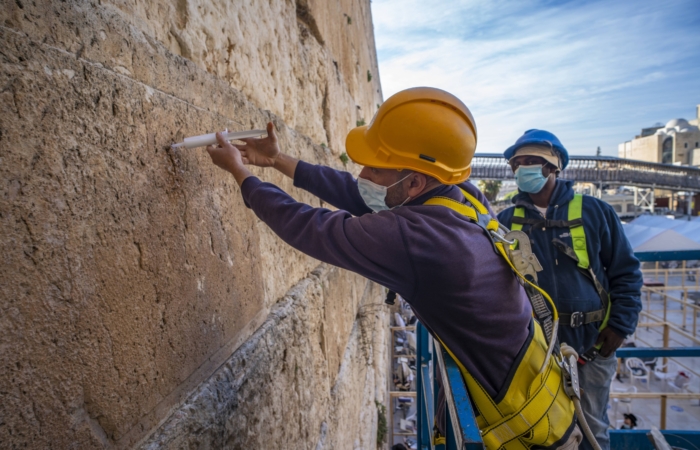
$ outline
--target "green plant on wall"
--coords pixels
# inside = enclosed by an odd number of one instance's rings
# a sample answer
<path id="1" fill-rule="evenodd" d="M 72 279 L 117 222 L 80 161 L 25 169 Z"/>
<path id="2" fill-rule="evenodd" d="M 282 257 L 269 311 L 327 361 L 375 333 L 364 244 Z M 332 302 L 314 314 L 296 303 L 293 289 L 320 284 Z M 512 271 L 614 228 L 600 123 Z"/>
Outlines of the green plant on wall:
<path id="1" fill-rule="evenodd" d="M 349 158 L 346 152 L 343 152 L 339 157 L 339 158 L 346 167 L 349 161 Z"/>
<path id="2" fill-rule="evenodd" d="M 386 439 L 388 430 L 387 425 L 386 410 L 385 405 L 375 400 L 375 402 L 377 409 L 378 424 L 377 429 L 377 446 L 380 447 L 383 445 Z"/>
<path id="3" fill-rule="evenodd" d="M 372 78 L 372 74 L 371 74 L 370 70 L 367 70 L 367 81 L 370 82 L 371 82 Z"/>
<path id="4" fill-rule="evenodd" d="M 356 121 L 356 125 L 357 127 L 364 126 L 366 122 L 365 121 L 364 119 L 360 119 Z"/>
<path id="5" fill-rule="evenodd" d="M 352 24 L 352 18 L 349 16 L 347 16 L 347 23 L 348 25 Z"/>

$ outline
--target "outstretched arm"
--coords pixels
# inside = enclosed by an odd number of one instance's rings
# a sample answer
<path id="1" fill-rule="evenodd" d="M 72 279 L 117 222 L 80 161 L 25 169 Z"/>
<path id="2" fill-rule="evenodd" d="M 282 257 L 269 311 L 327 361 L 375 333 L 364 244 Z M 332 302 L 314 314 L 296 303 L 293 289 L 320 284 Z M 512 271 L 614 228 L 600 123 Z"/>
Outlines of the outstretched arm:
<path id="1" fill-rule="evenodd" d="M 298 166 L 294 178 L 294 185 L 303 189 L 315 195 L 334 207 L 347 211 L 355 216 L 361 216 L 372 212 L 360 195 L 356 180 L 349 172 L 339 171 L 323 165 L 313 165 L 301 161 Z"/>
<path id="2" fill-rule="evenodd" d="M 366 205 L 359 194 L 355 179 L 350 173 L 336 170 L 326 166 L 309 164 L 281 152 L 274 126 L 271 122 L 267 124 L 267 138 L 261 138 L 241 139 L 245 144 L 232 144 L 220 141 L 218 147 L 211 146 L 211 150 L 222 151 L 227 148 L 224 144 L 230 147 L 226 152 L 237 150 L 240 154 L 240 161 L 246 165 L 250 164 L 260 167 L 272 167 L 294 180 L 295 185 L 315 195 L 336 208 L 345 210 L 356 216 L 373 212 Z M 220 166 L 226 170 L 232 171 L 226 167 Z"/>
<path id="3" fill-rule="evenodd" d="M 217 134 L 218 146 L 208 146 L 207 150 L 216 165 L 230 172 L 241 187 L 243 198 L 260 218 L 279 236 L 291 246 L 319 260 L 353 271 L 400 293 L 408 298 L 412 295 L 414 284 L 409 258 L 404 245 L 396 216 L 392 214 L 374 214 L 359 218 L 353 218 L 345 211 L 332 211 L 322 208 L 314 208 L 296 201 L 276 186 L 262 182 L 248 171 L 244 164 L 242 153 L 237 147 L 225 141 L 221 135 Z"/>

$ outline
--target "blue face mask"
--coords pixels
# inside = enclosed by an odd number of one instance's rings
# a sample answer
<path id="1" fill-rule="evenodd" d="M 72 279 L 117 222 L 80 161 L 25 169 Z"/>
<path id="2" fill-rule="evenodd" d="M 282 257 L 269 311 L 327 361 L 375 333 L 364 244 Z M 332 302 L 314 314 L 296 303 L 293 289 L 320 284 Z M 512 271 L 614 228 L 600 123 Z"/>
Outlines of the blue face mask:
<path id="1" fill-rule="evenodd" d="M 519 166 L 514 175 L 515 175 L 516 184 L 521 191 L 534 194 L 540 192 L 546 183 L 548 178 L 543 175 L 542 171 L 543 165 L 531 165 L 529 166 Z"/>
<path id="2" fill-rule="evenodd" d="M 357 181 L 359 192 L 361 196 L 369 208 L 376 212 L 392 209 L 386 204 L 385 200 L 388 189 L 407 179 L 410 174 L 390 186 L 382 186 L 363 178 L 358 178 Z M 401 206 L 407 202 L 410 198 L 409 196 L 402 204 L 397 206 Z"/>

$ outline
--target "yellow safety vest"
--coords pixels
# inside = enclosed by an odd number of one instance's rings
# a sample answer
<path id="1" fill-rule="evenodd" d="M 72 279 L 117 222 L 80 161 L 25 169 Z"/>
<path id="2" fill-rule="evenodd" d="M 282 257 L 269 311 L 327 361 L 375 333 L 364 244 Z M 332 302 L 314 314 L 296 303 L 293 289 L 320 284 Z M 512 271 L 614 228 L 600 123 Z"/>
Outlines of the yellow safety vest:
<path id="1" fill-rule="evenodd" d="M 550 358 L 547 367 L 540 373 L 547 351 L 547 343 L 541 327 L 537 321 L 533 321 L 534 330 L 533 335 L 501 401 L 496 403 L 480 384 L 445 345 L 446 350 L 458 364 L 478 413 L 476 420 L 482 435 L 484 444 L 488 450 L 502 449 L 506 450 L 529 449 L 535 446 L 544 448 L 561 444 L 563 439 L 567 438 L 575 423 L 575 412 L 573 402 L 564 392 L 561 369 L 555 357 Z M 461 191 L 474 208 L 446 197 L 433 197 L 423 204 L 445 206 L 463 215 L 489 232 L 498 230 L 498 222 L 489 214 L 488 209 L 466 191 Z M 509 259 L 502 242 L 494 242 L 497 251 L 508 263 L 516 274 L 526 283 L 531 283 L 517 271 Z"/>
<path id="2" fill-rule="evenodd" d="M 599 330 L 604 329 L 607 325 L 610 316 L 611 304 L 609 295 L 597 279 L 591 267 L 587 247 L 587 242 L 582 219 L 582 212 L 583 194 L 575 194 L 573 199 L 568 203 L 568 221 L 553 226 L 569 226 L 573 247 L 566 246 L 563 242 L 555 243 L 559 250 L 577 262 L 577 266 L 583 275 L 591 280 L 601 299 L 601 309 L 596 311 L 584 313 L 574 313 L 580 315 L 580 320 L 577 326 L 595 322 L 601 322 Z M 525 219 L 525 210 L 521 205 L 514 209 L 513 218 Z M 560 325 L 572 326 L 570 318 L 572 314 L 565 314 L 567 320 L 561 320 Z M 512 221 L 511 230 L 522 230 L 523 224 Z"/>

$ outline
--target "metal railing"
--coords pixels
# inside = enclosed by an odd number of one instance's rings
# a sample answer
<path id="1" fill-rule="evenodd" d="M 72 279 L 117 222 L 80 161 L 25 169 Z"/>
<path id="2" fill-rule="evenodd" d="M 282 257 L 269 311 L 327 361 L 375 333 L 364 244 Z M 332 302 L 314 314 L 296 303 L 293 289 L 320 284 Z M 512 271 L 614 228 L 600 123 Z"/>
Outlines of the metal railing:
<path id="1" fill-rule="evenodd" d="M 419 419 L 418 424 L 418 450 L 435 449 L 432 438 L 438 399 L 438 377 L 444 390 L 446 402 L 445 415 L 446 435 L 445 450 L 463 449 L 468 450 L 484 449 L 467 389 L 457 364 L 428 333 L 425 327 L 417 322 L 417 350 L 418 356 L 417 379 L 417 403 Z"/>
<path id="2" fill-rule="evenodd" d="M 680 191 L 700 192 L 700 168 L 653 163 L 612 157 L 571 156 L 569 164 L 561 174 L 561 178 L 584 182 L 659 188 Z M 498 154 L 476 154 L 472 161 L 472 170 L 471 177 L 478 179 L 513 179 L 513 174 L 504 157 Z"/>
<path id="3" fill-rule="evenodd" d="M 661 267 L 659 261 L 656 260 L 654 268 L 646 268 L 641 270 L 645 282 L 656 282 L 660 284 L 666 289 L 680 290 L 687 291 L 689 289 L 700 291 L 700 267 L 688 267 L 687 261 L 681 259 L 681 266 L 676 268 L 665 268 Z M 676 285 L 671 285 L 669 281 L 674 281 L 673 278 L 680 278 L 680 283 Z M 677 279 L 675 282 L 678 283 Z"/>
<path id="4" fill-rule="evenodd" d="M 621 348 L 616 351 L 616 358 L 633 358 L 644 359 L 662 358 L 661 365 L 666 373 L 667 359 L 674 358 L 679 358 L 700 357 L 700 347 L 662 347 L 650 348 Z M 610 392 L 610 398 L 615 399 L 660 399 L 660 425 L 659 427 L 662 431 L 667 429 L 667 399 L 673 399 L 700 400 L 700 393 L 687 391 L 683 393 L 681 389 L 677 392 Z M 696 376 L 698 375 L 685 365 L 681 365 L 685 371 L 692 373 Z M 664 335 L 666 343 L 668 338 L 668 330 L 667 323 L 664 327 L 665 332 Z M 700 431 L 697 435 L 698 442 L 700 442 Z"/>
<path id="5" fill-rule="evenodd" d="M 417 343 L 418 365 L 417 369 L 418 449 L 423 450 L 439 448 L 449 450 L 467 450 L 484 449 L 483 444 L 467 389 L 457 364 L 441 346 L 431 338 L 426 329 L 418 322 L 417 327 Z M 700 357 L 700 346 L 689 348 L 621 348 L 616 351 L 617 358 L 637 357 L 641 358 L 656 357 L 662 358 L 679 357 Z M 610 430 L 612 450 L 633 449 L 654 449 L 647 436 L 648 430 Z M 433 426 L 435 422 L 439 388 L 438 378 L 441 382 L 446 400 L 445 417 L 445 445 L 436 447 L 433 443 Z M 683 447 L 689 443 L 696 448 L 700 448 L 700 431 L 661 431 L 669 444 Z M 665 409 L 665 398 L 700 396 L 696 394 L 672 393 L 632 393 L 626 394 L 614 393 L 611 397 L 649 398 L 649 396 L 659 396 Z"/>

